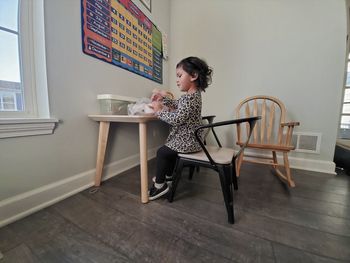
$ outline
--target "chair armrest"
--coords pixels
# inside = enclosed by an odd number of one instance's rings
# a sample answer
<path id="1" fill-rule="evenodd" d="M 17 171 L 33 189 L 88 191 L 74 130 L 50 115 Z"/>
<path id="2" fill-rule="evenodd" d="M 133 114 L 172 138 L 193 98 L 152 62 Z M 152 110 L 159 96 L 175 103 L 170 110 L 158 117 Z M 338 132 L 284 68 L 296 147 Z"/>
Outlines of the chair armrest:
<path id="1" fill-rule="evenodd" d="M 292 127 L 296 126 L 299 126 L 300 124 L 300 122 L 289 122 L 285 123 L 281 123 L 281 127 L 290 126 L 294 126 Z"/>
<path id="2" fill-rule="evenodd" d="M 282 129 L 284 129 L 284 127 L 287 127 L 287 130 L 284 142 L 282 137 L 279 139 L 281 139 L 280 143 L 283 143 L 285 145 L 291 145 L 292 136 L 293 132 L 295 126 L 299 126 L 301 124 L 298 122 L 288 122 L 286 123 L 282 123 L 280 124 Z"/>
<path id="3" fill-rule="evenodd" d="M 217 115 L 209 115 L 207 116 L 202 116 L 202 120 L 207 120 L 209 124 L 213 122 L 213 121 L 216 116 Z"/>
<path id="4" fill-rule="evenodd" d="M 238 124 L 246 122 L 248 122 L 250 126 L 250 132 L 246 142 L 241 148 L 238 154 L 242 151 L 248 142 L 251 134 L 256 123 L 256 121 L 262 118 L 260 116 L 256 116 L 256 117 L 243 118 L 225 121 L 208 124 L 199 126 L 195 131 L 195 137 L 196 139 L 199 143 L 207 157 L 212 165 L 216 165 L 209 153 L 201 139 L 199 135 L 199 131 L 203 129 L 210 128 L 211 128 L 214 133 L 214 127 L 224 126 L 227 125 Z M 221 145 L 217 138 L 216 138 L 219 145 L 220 148 L 222 146 Z"/>

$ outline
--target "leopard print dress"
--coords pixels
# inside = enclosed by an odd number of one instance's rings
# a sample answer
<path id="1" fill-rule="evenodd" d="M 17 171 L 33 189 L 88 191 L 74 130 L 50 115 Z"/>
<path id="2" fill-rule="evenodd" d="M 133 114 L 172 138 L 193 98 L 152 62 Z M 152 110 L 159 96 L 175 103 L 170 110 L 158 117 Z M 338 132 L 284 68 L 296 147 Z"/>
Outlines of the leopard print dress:
<path id="1" fill-rule="evenodd" d="M 157 113 L 158 117 L 163 121 L 167 123 L 171 126 L 169 135 L 166 141 L 166 146 L 175 151 L 183 153 L 196 152 L 201 150 L 201 146 L 195 138 L 194 132 L 197 127 L 201 125 L 201 118 L 202 100 L 200 91 L 196 91 L 195 93 L 182 95 L 179 99 L 175 100 L 167 99 L 165 98 L 162 103 L 170 109 L 164 109 Z"/>

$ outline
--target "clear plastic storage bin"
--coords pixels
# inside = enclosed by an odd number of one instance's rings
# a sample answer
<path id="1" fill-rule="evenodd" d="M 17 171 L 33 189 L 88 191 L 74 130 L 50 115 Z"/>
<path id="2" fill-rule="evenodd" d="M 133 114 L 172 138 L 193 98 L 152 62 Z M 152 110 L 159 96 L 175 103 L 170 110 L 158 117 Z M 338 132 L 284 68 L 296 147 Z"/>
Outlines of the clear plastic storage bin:
<path id="1" fill-rule="evenodd" d="M 101 94 L 97 96 L 97 97 L 100 107 L 100 114 L 113 115 L 127 115 L 128 113 L 128 104 L 136 103 L 137 99 L 136 98 L 117 95 L 111 94 Z"/>

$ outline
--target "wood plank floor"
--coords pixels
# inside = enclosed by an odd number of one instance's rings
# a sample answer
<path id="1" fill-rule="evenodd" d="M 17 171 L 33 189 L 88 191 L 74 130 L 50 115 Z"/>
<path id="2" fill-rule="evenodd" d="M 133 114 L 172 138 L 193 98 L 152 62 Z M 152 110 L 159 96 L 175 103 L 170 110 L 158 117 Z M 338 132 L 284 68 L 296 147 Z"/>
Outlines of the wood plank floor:
<path id="1" fill-rule="evenodd" d="M 105 182 L 96 192 L 92 193 L 94 188 L 89 189 L 41 211 L 0 229 L 0 249 L 4 257 L 0 262 L 135 262 L 292 262 L 350 262 L 350 177 L 341 173 L 336 176 L 298 170 L 292 170 L 297 186 L 293 189 L 289 189 L 274 176 L 268 166 L 245 164 L 242 169 L 238 191 L 234 193 L 236 223 L 232 226 L 228 224 L 218 177 L 215 172 L 201 168 L 200 173 L 195 174 L 192 181 L 188 181 L 186 173 L 182 178 L 173 203 L 169 203 L 164 199 L 151 202 L 145 206 L 140 203 L 139 192 L 140 186 L 138 166 Z M 155 171 L 154 159 L 149 165 L 150 178 Z"/>

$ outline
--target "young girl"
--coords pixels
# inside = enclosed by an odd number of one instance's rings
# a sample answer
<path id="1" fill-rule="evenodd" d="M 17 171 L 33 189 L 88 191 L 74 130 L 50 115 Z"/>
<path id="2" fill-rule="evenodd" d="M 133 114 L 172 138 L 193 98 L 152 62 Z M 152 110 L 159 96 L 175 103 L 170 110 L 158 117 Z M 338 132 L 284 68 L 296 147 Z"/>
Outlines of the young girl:
<path id="1" fill-rule="evenodd" d="M 180 61 L 176 67 L 177 85 L 180 90 L 186 93 L 176 100 L 169 99 L 161 92 L 154 93 L 152 98 L 161 98 L 152 102 L 153 108 L 158 118 L 167 123 L 171 126 L 170 132 L 165 145 L 158 149 L 157 154 L 157 167 L 156 177 L 153 179 L 154 183 L 149 192 L 149 200 L 154 200 L 166 194 L 169 190 L 166 180 L 172 181 L 172 175 L 178 153 L 187 153 L 199 151 L 201 150 L 200 144 L 196 141 L 194 133 L 195 129 L 201 125 L 201 110 L 202 106 L 201 91 L 205 90 L 211 82 L 212 70 L 204 61 L 196 57 L 189 57 Z"/>

